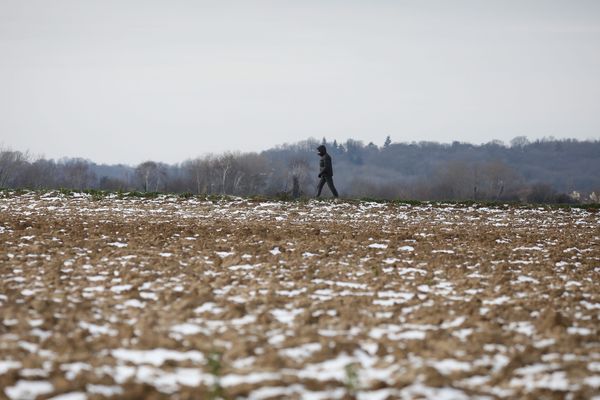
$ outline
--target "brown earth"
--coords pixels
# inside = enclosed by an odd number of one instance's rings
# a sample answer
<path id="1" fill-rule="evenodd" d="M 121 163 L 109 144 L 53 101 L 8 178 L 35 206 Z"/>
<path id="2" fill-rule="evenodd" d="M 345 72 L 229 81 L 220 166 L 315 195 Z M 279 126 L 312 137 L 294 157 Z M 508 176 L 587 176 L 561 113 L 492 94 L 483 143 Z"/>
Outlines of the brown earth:
<path id="1" fill-rule="evenodd" d="M 591 211 L 567 209 L 433 205 L 416 206 L 357 202 L 266 202 L 241 199 L 210 200 L 162 196 L 156 199 L 112 198 L 95 199 L 87 195 L 8 194 L 0 200 L 0 389 L 0 398 L 49 398 L 69 393 L 74 398 L 308 398 L 565 398 L 589 398 L 600 395 L 600 214 Z"/>

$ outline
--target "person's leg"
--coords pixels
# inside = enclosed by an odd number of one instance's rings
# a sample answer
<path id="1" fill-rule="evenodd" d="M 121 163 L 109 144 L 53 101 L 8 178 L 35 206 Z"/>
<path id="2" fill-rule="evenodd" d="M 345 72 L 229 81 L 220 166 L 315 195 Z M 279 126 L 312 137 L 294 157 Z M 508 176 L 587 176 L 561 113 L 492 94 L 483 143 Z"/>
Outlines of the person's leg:
<path id="1" fill-rule="evenodd" d="M 334 185 L 332 176 L 331 178 L 329 175 L 327 178 L 327 182 L 328 186 L 332 193 L 335 198 L 339 197 L 338 196 L 338 193 Z"/>
<path id="2" fill-rule="evenodd" d="M 317 187 L 317 193 L 316 197 L 319 197 L 321 194 L 322 189 L 326 181 L 326 178 L 324 177 L 322 177 Z"/>

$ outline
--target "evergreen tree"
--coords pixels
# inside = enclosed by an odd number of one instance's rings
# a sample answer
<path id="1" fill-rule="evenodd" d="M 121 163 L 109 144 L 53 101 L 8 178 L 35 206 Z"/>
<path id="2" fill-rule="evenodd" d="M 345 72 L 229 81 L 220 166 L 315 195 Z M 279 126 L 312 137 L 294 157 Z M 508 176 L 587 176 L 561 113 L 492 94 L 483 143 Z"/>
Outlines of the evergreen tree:
<path id="1" fill-rule="evenodd" d="M 390 135 L 388 135 L 385 140 L 384 144 L 384 148 L 387 148 L 392 144 Z"/>

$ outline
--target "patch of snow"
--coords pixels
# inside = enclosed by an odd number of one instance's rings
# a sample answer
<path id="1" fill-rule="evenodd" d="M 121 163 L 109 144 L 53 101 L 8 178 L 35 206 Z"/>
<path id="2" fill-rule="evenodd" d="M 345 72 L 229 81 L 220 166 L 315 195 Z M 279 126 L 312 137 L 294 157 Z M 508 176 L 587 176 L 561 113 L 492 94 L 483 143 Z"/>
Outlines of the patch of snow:
<path id="1" fill-rule="evenodd" d="M 71 393 L 67 393 L 55 396 L 48 399 L 49 400 L 84 400 L 88 399 L 86 393 L 80 392 L 69 392 Z"/>
<path id="2" fill-rule="evenodd" d="M 530 321 L 519 321 L 517 322 L 513 322 L 509 323 L 506 327 L 507 330 L 513 331 L 528 336 L 533 336 L 535 333 L 535 328 Z"/>
<path id="3" fill-rule="evenodd" d="M 309 357 L 314 353 L 319 351 L 323 348 L 320 343 L 309 343 L 296 347 L 283 349 L 278 352 L 282 355 L 294 359 L 300 360 L 301 361 Z"/>
<path id="4" fill-rule="evenodd" d="M 242 265 L 238 265 L 230 266 L 227 268 L 232 271 L 245 270 L 251 270 L 256 268 L 260 265 L 255 265 L 246 264 Z"/>
<path id="5" fill-rule="evenodd" d="M 452 359 L 443 359 L 445 360 L 432 361 L 428 363 L 437 370 L 444 375 L 448 375 L 456 371 L 461 371 L 466 372 L 471 370 L 471 364 L 468 362 L 460 361 Z"/>
<path id="6" fill-rule="evenodd" d="M 570 327 L 568 328 L 567 329 L 567 333 L 574 335 L 579 335 L 586 336 L 591 334 L 592 332 L 592 330 L 588 328 L 578 327 Z"/>
<path id="7" fill-rule="evenodd" d="M 568 391 L 571 387 L 570 383 L 564 371 L 558 371 L 550 374 L 537 375 L 533 376 L 529 375 L 522 377 L 515 377 L 510 380 L 509 385 L 513 387 L 523 387 L 525 390 L 530 391 L 537 389 L 547 389 L 555 391 Z"/>
<path id="8" fill-rule="evenodd" d="M 108 326 L 104 326 L 92 324 L 85 321 L 80 321 L 78 325 L 81 328 L 89 331 L 93 336 L 102 335 L 116 336 L 118 332 L 116 330 L 112 329 Z"/>
<path id="9" fill-rule="evenodd" d="M 111 350 L 111 356 L 122 361 L 130 362 L 137 365 L 146 364 L 153 365 L 157 367 L 162 365 L 166 360 L 183 361 L 191 361 L 195 363 L 204 363 L 205 359 L 204 354 L 198 351 L 192 351 L 182 352 L 160 348 L 149 350 L 135 350 L 120 348 L 122 349 L 117 349 Z"/>
<path id="10" fill-rule="evenodd" d="M 483 304 L 488 305 L 500 305 L 505 303 L 511 300 L 509 296 L 504 295 L 492 300 L 485 300 L 484 299 Z"/>
<path id="11" fill-rule="evenodd" d="M 552 345 L 556 343 L 556 340 L 551 338 L 546 339 L 540 340 L 534 343 L 534 347 L 539 348 L 544 348 Z"/>
<path id="12" fill-rule="evenodd" d="M 129 245 L 126 243 L 121 242 L 115 241 L 117 242 L 108 243 L 109 246 L 111 246 L 119 248 L 127 247 Z"/>
<path id="13" fill-rule="evenodd" d="M 98 275 L 96 276 L 88 276 L 86 279 L 91 282 L 102 281 L 106 280 L 107 279 L 106 276 L 102 276 Z"/>
<path id="14" fill-rule="evenodd" d="M 417 290 L 423 293 L 429 293 L 430 291 L 430 287 L 428 285 L 422 284 L 424 285 L 419 285 L 417 288 Z"/>
<path id="15" fill-rule="evenodd" d="M 152 292 L 139 292 L 139 296 L 143 299 L 150 300 L 158 300 L 158 297 L 156 293 Z"/>
<path id="16" fill-rule="evenodd" d="M 516 283 L 530 283 L 539 284 L 539 282 L 537 279 L 524 275 L 522 275 L 517 278 Z"/>
<path id="17" fill-rule="evenodd" d="M 592 376 L 584 378 L 584 384 L 586 384 L 586 385 L 597 389 L 600 388 L 600 376 Z"/>
<path id="18" fill-rule="evenodd" d="M 274 309 L 270 311 L 273 316 L 280 322 L 284 324 L 290 324 L 294 321 L 295 317 L 303 312 L 303 310 L 299 309 L 288 310 L 286 309 Z"/>
<path id="19" fill-rule="evenodd" d="M 0 361 L 0 375 L 1 375 L 7 372 L 8 370 L 13 369 L 17 369 L 22 367 L 22 364 L 17 361 L 7 360 L 5 361 Z"/>
<path id="20" fill-rule="evenodd" d="M 452 335 L 458 338 L 462 341 L 466 341 L 466 340 L 474 331 L 474 330 L 470 328 L 467 328 L 463 329 L 457 330 L 453 332 L 452 331 Z"/>
<path id="21" fill-rule="evenodd" d="M 276 291 L 276 294 L 280 296 L 294 297 L 299 295 L 307 291 L 307 289 L 305 288 L 300 288 L 302 289 L 288 290 L 280 290 Z"/>
<path id="22" fill-rule="evenodd" d="M 92 384 L 86 384 L 86 391 L 91 394 L 98 394 L 103 396 L 110 397 L 119 395 L 123 394 L 123 389 L 119 386 L 98 385 Z"/>
<path id="23" fill-rule="evenodd" d="M 111 291 L 115 293 L 120 293 L 131 290 L 133 286 L 130 284 L 126 284 L 124 285 L 117 285 L 110 288 Z"/>
<path id="24" fill-rule="evenodd" d="M 200 326 L 196 324 L 188 323 L 182 323 L 184 324 L 180 324 L 172 326 L 170 330 L 172 332 L 178 333 L 184 335 L 194 335 L 200 333 L 205 332 L 205 328 L 203 328 Z"/>
<path id="25" fill-rule="evenodd" d="M 46 394 L 51 393 L 54 389 L 53 385 L 49 382 L 45 381 L 34 381 L 20 380 L 13 386 L 8 387 L 4 390 L 9 399 L 18 400 L 34 399 L 39 396 Z"/>
<path id="26" fill-rule="evenodd" d="M 200 313 L 209 312 L 213 314 L 218 314 L 224 311 L 224 309 L 222 308 L 217 306 L 216 303 L 212 302 L 206 302 L 200 306 L 195 309 L 194 310 L 195 313 Z"/>
<path id="27" fill-rule="evenodd" d="M 463 324 L 467 317 L 461 316 L 451 321 L 447 321 L 442 324 L 441 327 L 443 329 L 453 328 L 458 327 Z"/>
<path id="28" fill-rule="evenodd" d="M 122 304 L 126 307 L 143 308 L 145 307 L 145 303 L 140 301 L 137 299 L 131 299 L 126 301 Z"/>
<path id="29" fill-rule="evenodd" d="M 93 367 L 89 364 L 81 362 L 76 362 L 74 363 L 62 364 L 59 369 L 66 372 L 65 377 L 69 380 L 73 380 L 78 376 L 81 371 L 90 371 Z"/>

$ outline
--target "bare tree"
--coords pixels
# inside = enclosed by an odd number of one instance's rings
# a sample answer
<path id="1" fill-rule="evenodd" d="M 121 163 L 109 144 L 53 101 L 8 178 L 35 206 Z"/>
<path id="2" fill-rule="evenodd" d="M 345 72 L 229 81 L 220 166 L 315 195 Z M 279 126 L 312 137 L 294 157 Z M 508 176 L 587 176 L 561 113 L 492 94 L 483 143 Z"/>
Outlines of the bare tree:
<path id="1" fill-rule="evenodd" d="M 228 193 L 228 189 L 234 185 L 228 185 L 231 177 L 232 167 L 233 169 L 235 159 L 233 153 L 226 153 L 216 159 L 214 164 L 219 180 L 220 193 L 224 194 Z"/>
<path id="2" fill-rule="evenodd" d="M 29 157 L 27 153 L 22 153 L 18 151 L 4 150 L 0 149 L 0 187 L 8 187 L 15 179 L 21 168 L 26 164 Z"/>
<path id="3" fill-rule="evenodd" d="M 504 162 L 498 160 L 494 161 L 488 162 L 481 166 L 481 182 L 482 194 L 484 198 L 492 200 L 498 200 L 504 198 L 508 198 L 516 196 L 516 189 L 521 183 L 521 178 L 515 170 Z"/>
<path id="4" fill-rule="evenodd" d="M 64 186 L 67 187 L 79 190 L 90 188 L 94 185 L 96 179 L 96 175 L 90 168 L 90 163 L 85 160 L 76 158 L 63 161 Z"/>
<path id="5" fill-rule="evenodd" d="M 296 198 L 300 197 L 304 192 L 302 189 L 308 177 L 309 166 L 308 161 L 304 158 L 295 158 L 290 161 L 289 166 L 289 173 L 292 179 L 292 196 Z"/>
<path id="6" fill-rule="evenodd" d="M 511 139 L 510 143 L 511 147 L 516 148 L 522 148 L 526 146 L 530 143 L 527 137 L 525 136 L 518 136 Z"/>
<path id="7" fill-rule="evenodd" d="M 136 167 L 135 172 L 139 182 L 145 192 L 152 191 L 158 191 L 165 186 L 167 178 L 167 170 L 165 165 L 157 163 L 153 161 L 146 161 Z"/>

